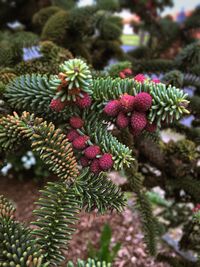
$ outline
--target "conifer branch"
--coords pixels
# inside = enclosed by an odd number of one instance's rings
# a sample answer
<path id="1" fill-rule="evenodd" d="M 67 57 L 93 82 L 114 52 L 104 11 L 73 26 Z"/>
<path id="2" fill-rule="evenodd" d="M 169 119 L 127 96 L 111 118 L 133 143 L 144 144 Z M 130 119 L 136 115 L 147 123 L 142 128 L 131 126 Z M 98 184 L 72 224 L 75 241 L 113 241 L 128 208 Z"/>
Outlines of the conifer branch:
<path id="1" fill-rule="evenodd" d="M 148 80 L 143 83 L 138 82 L 132 79 L 122 79 L 118 78 L 114 79 L 110 78 L 99 78 L 94 80 L 92 88 L 90 90 L 92 93 L 92 97 L 98 104 L 102 104 L 102 106 L 108 101 L 112 99 L 118 99 L 121 95 L 126 93 L 131 95 L 135 95 L 141 92 L 147 92 L 153 97 L 153 103 L 150 111 L 149 118 L 151 122 L 157 122 L 159 126 L 163 120 L 169 123 L 179 119 L 184 113 L 188 113 L 187 108 L 188 102 L 186 99 L 187 95 L 181 90 L 175 87 L 167 86 L 161 83 L 156 84 Z M 45 110 L 47 114 L 50 113 L 58 119 L 67 120 L 69 112 L 68 107 L 60 113 L 55 114 L 50 110 L 49 105 L 52 98 L 56 96 L 56 86 L 50 86 L 55 77 L 50 78 L 50 80 L 45 76 L 33 74 L 34 75 L 27 75 L 17 78 L 7 86 L 5 95 L 8 99 L 8 103 L 13 107 L 22 110 L 26 109 L 31 112 L 37 110 L 37 113 L 43 115 Z M 66 97 L 65 93 L 62 97 Z M 25 86 L 26 90 L 23 90 Z"/>
<path id="2" fill-rule="evenodd" d="M 14 212 L 15 210 L 12 204 L 7 199 L 0 195 L 0 266 L 6 266 L 27 267 L 46 267 L 50 265 L 48 263 L 44 263 L 44 258 L 40 246 L 36 242 L 31 233 L 31 230 L 18 222 L 14 220 Z"/>
<path id="3" fill-rule="evenodd" d="M 14 149 L 16 145 L 20 145 L 25 140 L 30 140 L 33 151 L 36 151 L 53 172 L 58 175 L 61 179 L 71 181 L 75 179 L 78 173 L 76 160 L 73 154 L 72 148 L 66 137 L 59 128 L 57 131 L 52 123 L 47 124 L 47 122 L 40 118 L 36 118 L 32 113 L 31 115 L 25 111 L 20 118 L 15 112 L 13 116 L 9 115 L 6 117 L 2 117 L 0 121 L 0 144 L 3 149 Z"/>
<path id="4" fill-rule="evenodd" d="M 118 141 L 116 137 L 115 138 L 109 130 L 108 132 L 108 127 L 109 125 L 105 122 L 101 116 L 102 115 L 96 116 L 91 116 L 86 113 L 85 114 L 84 118 L 86 121 L 85 133 L 90 136 L 92 142 L 99 145 L 104 153 L 109 153 L 113 155 L 114 164 L 114 168 L 117 170 L 121 169 L 124 166 L 129 166 L 134 163 L 134 158 L 132 154 L 132 150 L 130 149 L 126 146 Z"/>
<path id="5" fill-rule="evenodd" d="M 97 208 L 100 213 L 103 213 L 108 210 L 117 210 L 118 212 L 122 211 L 125 205 L 125 198 L 123 194 L 120 190 L 112 181 L 108 180 L 105 173 L 102 173 L 98 175 L 90 174 L 87 169 L 86 172 L 84 172 L 76 179 L 75 186 L 77 192 L 82 196 L 83 200 L 83 205 L 86 209 L 89 212 Z"/>
<path id="6" fill-rule="evenodd" d="M 33 224 L 39 227 L 31 233 L 37 236 L 37 243 L 40 244 L 45 256 L 45 259 L 51 263 L 52 265 L 56 265 L 60 263 L 65 259 L 62 253 L 62 251 L 67 249 L 67 244 L 75 230 L 75 225 L 77 218 L 78 213 L 80 213 L 81 203 L 77 196 L 73 187 L 67 188 L 65 183 L 61 182 L 50 183 L 50 181 L 45 188 L 41 191 L 42 195 L 40 199 L 35 203 L 41 206 L 33 212 L 38 218 Z"/>
<path id="7" fill-rule="evenodd" d="M 118 78 L 114 79 L 110 78 L 101 78 L 94 80 L 93 94 L 93 98 L 98 102 L 105 102 L 111 99 L 117 99 L 123 94 L 127 93 L 130 95 L 135 95 L 141 92 L 147 92 L 152 96 L 153 102 L 152 106 L 150 110 L 149 118 L 151 122 L 155 121 L 160 125 L 161 121 L 167 121 L 167 123 L 171 123 L 175 120 L 179 120 L 183 113 L 189 113 L 186 108 L 189 102 L 186 99 L 187 95 L 181 90 L 175 87 L 167 86 L 161 83 L 156 84 L 150 81 L 146 81 L 143 83 L 128 79 L 122 79 Z"/>
<path id="8" fill-rule="evenodd" d="M 55 112 L 51 110 L 49 106 L 51 101 L 56 93 L 50 86 L 49 79 L 46 75 L 36 74 L 25 74 L 27 75 L 22 75 L 18 77 L 11 82 L 7 85 L 5 93 L 5 97 L 7 98 L 8 102 L 14 110 L 26 111 L 33 112 L 37 115 L 39 115 L 45 118 L 50 119 L 54 121 L 65 120 L 69 118 L 69 114 L 66 109 L 61 112 Z"/>

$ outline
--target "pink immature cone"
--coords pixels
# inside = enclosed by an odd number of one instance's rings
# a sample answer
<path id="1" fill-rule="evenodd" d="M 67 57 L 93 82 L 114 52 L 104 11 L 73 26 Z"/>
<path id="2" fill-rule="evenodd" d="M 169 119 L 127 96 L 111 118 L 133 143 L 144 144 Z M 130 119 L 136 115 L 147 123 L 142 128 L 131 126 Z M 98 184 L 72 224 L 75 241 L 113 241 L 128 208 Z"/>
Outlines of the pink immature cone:
<path id="1" fill-rule="evenodd" d="M 69 131 L 67 135 L 67 139 L 71 142 L 75 139 L 80 136 L 78 132 L 74 129 L 73 129 Z"/>
<path id="2" fill-rule="evenodd" d="M 89 93 L 83 92 L 80 93 L 84 96 L 82 97 L 78 96 L 76 99 L 76 102 L 75 102 L 79 108 L 83 109 L 86 108 L 90 107 L 92 102 L 91 97 L 87 94 Z"/>
<path id="3" fill-rule="evenodd" d="M 101 158 L 99 160 L 99 164 L 101 169 L 104 171 L 108 170 L 113 167 L 114 161 L 113 163 L 112 155 L 108 153 L 104 153 L 106 154 L 103 154 Z"/>
<path id="4" fill-rule="evenodd" d="M 133 110 L 134 106 L 135 97 L 131 95 L 129 95 L 126 93 L 120 97 L 120 101 L 119 99 L 121 105 L 121 109 L 125 112 L 129 112 Z"/>
<path id="5" fill-rule="evenodd" d="M 49 109 L 55 110 L 53 111 L 59 112 L 63 110 L 64 109 L 66 105 L 66 101 L 62 102 L 60 98 L 56 99 L 52 99 L 49 107 L 51 108 Z"/>
<path id="6" fill-rule="evenodd" d="M 94 159 L 91 164 L 90 167 L 90 171 L 95 174 L 99 174 L 101 172 L 101 168 L 99 163 L 99 159 Z"/>
<path id="7" fill-rule="evenodd" d="M 89 138 L 88 136 L 81 136 L 77 137 L 77 138 L 73 140 L 72 144 L 74 148 L 78 150 L 82 150 L 86 148 L 87 144 L 87 142 Z"/>
<path id="8" fill-rule="evenodd" d="M 69 122 L 71 127 L 76 128 L 74 129 L 79 129 L 83 127 L 84 123 L 84 122 L 80 117 L 74 116 L 72 117 L 71 117 Z"/>
<path id="9" fill-rule="evenodd" d="M 82 167 L 86 167 L 90 165 L 90 160 L 84 156 L 80 158 L 80 163 Z"/>
<path id="10" fill-rule="evenodd" d="M 119 100 L 112 100 L 108 102 L 104 108 L 104 113 L 106 113 L 106 115 L 114 117 L 116 117 L 119 112 L 121 108 L 121 105 Z"/>
<path id="11" fill-rule="evenodd" d="M 89 159 L 93 159 L 97 157 L 96 156 L 100 154 L 101 150 L 100 152 L 100 147 L 96 145 L 92 145 L 94 146 L 90 146 L 85 149 L 84 153 L 85 157 Z"/>
<path id="12" fill-rule="evenodd" d="M 116 125 L 121 129 L 123 129 L 127 127 L 129 123 L 129 119 L 126 114 L 125 114 L 122 112 L 120 112 L 117 117 L 116 121 Z"/>
<path id="13" fill-rule="evenodd" d="M 140 93 L 135 96 L 134 109 L 140 112 L 144 112 L 150 109 L 150 108 L 152 104 L 152 99 L 151 95 L 145 92 L 142 92 Z"/>
<path id="14" fill-rule="evenodd" d="M 142 131 L 145 127 L 147 123 L 147 121 L 146 114 L 144 113 L 134 112 L 131 117 L 131 126 L 133 130 L 137 133 Z"/>

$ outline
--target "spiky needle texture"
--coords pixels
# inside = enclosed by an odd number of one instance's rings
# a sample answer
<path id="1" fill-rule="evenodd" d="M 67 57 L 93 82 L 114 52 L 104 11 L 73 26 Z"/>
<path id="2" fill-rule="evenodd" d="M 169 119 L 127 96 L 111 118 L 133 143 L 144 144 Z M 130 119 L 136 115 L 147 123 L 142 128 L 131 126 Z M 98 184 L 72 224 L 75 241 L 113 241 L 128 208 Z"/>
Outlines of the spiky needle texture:
<path id="1" fill-rule="evenodd" d="M 8 102 L 15 110 L 19 110 L 33 112 L 37 115 L 37 114 L 45 118 L 49 118 L 54 121 L 57 121 L 61 119 L 65 120 L 69 117 L 65 111 L 61 112 L 54 112 L 50 109 L 49 105 L 55 94 L 54 90 L 50 88 L 49 82 L 49 78 L 45 75 L 37 74 L 29 74 L 23 75 L 18 77 L 8 84 L 6 88 L 5 97 L 7 98 Z"/>
<path id="2" fill-rule="evenodd" d="M 0 119 L 0 146 L 4 149 L 13 149 L 16 145 L 20 145 L 23 139 L 30 140 L 33 151 L 36 151 L 53 172 L 58 175 L 62 179 L 70 181 L 75 179 L 78 173 L 76 160 L 73 154 L 72 148 L 66 137 L 60 129 L 55 129 L 54 123 L 48 123 L 42 119 L 36 117 L 32 114 L 25 112 L 24 111 L 20 118 L 15 112 L 13 116 L 9 115 Z"/>
<path id="3" fill-rule="evenodd" d="M 83 91 L 89 94 L 91 94 L 92 78 L 91 72 L 88 66 L 83 60 L 75 58 L 76 59 L 71 59 L 67 61 L 60 65 L 60 69 L 61 73 L 60 74 L 64 78 L 60 79 L 59 75 L 57 75 L 51 78 L 50 82 L 50 86 L 53 90 L 57 90 L 59 91 L 55 94 L 57 98 L 61 98 L 61 101 L 70 100 L 76 101 L 76 95 L 79 95 L 79 92 Z M 61 90 L 58 88 L 63 87 Z M 63 86 L 63 82 L 64 84 L 66 86 Z"/>
<path id="4" fill-rule="evenodd" d="M 147 80 L 143 84 L 132 79 L 122 79 L 118 78 L 114 79 L 110 78 L 99 78 L 94 80 L 92 85 L 87 78 L 81 78 L 88 90 L 90 91 L 92 99 L 97 103 L 102 105 L 102 109 L 109 100 L 118 99 L 126 93 L 132 95 L 136 95 L 141 92 L 146 92 L 150 94 L 152 98 L 152 105 L 150 110 L 149 119 L 152 122 L 156 122 L 159 126 L 162 121 L 170 123 L 179 119 L 183 114 L 188 113 L 187 108 L 188 103 L 186 94 L 181 90 L 175 87 L 167 86 L 161 83 L 156 84 Z M 21 76 L 17 78 L 7 86 L 5 95 L 12 107 L 23 110 L 25 109 L 31 112 L 35 111 L 45 116 L 48 114 L 54 114 L 48 108 L 52 98 L 57 97 L 57 86 L 59 86 L 60 81 L 58 78 L 58 84 L 53 86 L 51 82 L 55 81 L 53 77 L 49 79 L 45 76 L 39 75 L 29 75 Z M 68 106 L 67 109 L 63 110 L 60 115 L 56 115 L 56 118 L 66 119 L 69 110 Z M 74 76 L 70 82 L 75 82 L 78 76 L 71 70 Z M 75 64 L 76 62 L 72 60 L 68 60 L 72 63 Z M 63 89 L 58 93 L 62 92 L 63 95 Z M 25 86 L 26 90 L 23 90 Z"/>
<path id="5" fill-rule="evenodd" d="M 31 236 L 31 229 L 27 228 L 19 223 L 10 219 L 0 218 L 0 267 L 7 267 L 11 266 L 16 267 L 45 267 L 49 264 L 43 264 L 43 259 L 42 252 L 37 244 L 35 239 Z"/>
<path id="6" fill-rule="evenodd" d="M 61 182 L 50 183 L 50 181 L 45 188 L 41 191 L 42 195 L 36 204 L 40 205 L 41 207 L 35 210 L 34 213 L 39 218 L 33 224 L 39 227 L 33 231 L 33 234 L 37 236 L 37 241 L 41 246 L 44 252 L 45 258 L 48 261 L 53 265 L 57 266 L 60 263 L 66 258 L 63 255 L 62 250 L 67 250 L 67 244 L 70 239 L 72 234 L 75 230 L 75 224 L 77 220 L 77 215 L 80 211 L 81 203 L 78 199 L 73 187 L 69 188 L 66 187 L 65 183 Z"/>
<path id="7" fill-rule="evenodd" d="M 19 223 L 14 220 L 14 215 L 15 209 L 10 201 L 9 201 L 4 197 L 0 195 L 0 266 L 5 267 L 13 266 L 18 267 L 45 267 L 49 265 L 44 263 L 44 257 L 42 256 L 42 252 L 40 248 L 31 234 L 31 230 L 23 225 Z"/>
<path id="8" fill-rule="evenodd" d="M 61 72 L 63 72 L 67 76 L 66 80 L 67 80 L 69 85 L 69 89 L 73 88 L 74 87 L 80 88 L 84 91 L 90 93 L 92 92 L 90 91 L 88 91 L 92 83 L 92 77 L 91 72 L 88 66 L 83 60 L 79 59 L 71 59 L 69 60 L 64 62 L 60 67 Z"/>
<path id="9" fill-rule="evenodd" d="M 87 169 L 86 171 L 81 174 L 76 180 L 75 185 L 76 190 L 83 198 L 83 205 L 86 209 L 88 212 L 94 210 L 96 207 L 100 213 L 103 213 L 108 210 L 113 210 L 122 211 L 125 205 L 125 198 L 123 194 L 117 186 L 105 176 L 107 175 L 103 173 L 96 175 L 89 173 Z"/>
<path id="10" fill-rule="evenodd" d="M 12 218 L 14 217 L 15 209 L 11 202 L 7 200 L 4 196 L 1 195 L 0 198 L 0 217 L 3 218 Z"/>
<path id="11" fill-rule="evenodd" d="M 104 153 L 108 153 L 112 154 L 114 162 L 114 168 L 117 170 L 121 169 L 124 166 L 129 166 L 134 163 L 134 158 L 132 154 L 132 150 L 123 144 L 118 141 L 116 137 L 113 136 L 111 132 L 108 131 L 108 124 L 105 124 L 105 123 L 102 118 L 96 115 L 94 117 L 93 113 L 91 116 L 85 113 L 84 120 L 86 120 L 86 126 L 84 129 L 86 134 L 90 136 L 92 142 L 99 145 Z"/>
<path id="12" fill-rule="evenodd" d="M 189 102 L 186 100 L 187 96 L 183 91 L 175 87 L 167 86 L 161 83 L 157 84 L 147 80 L 143 83 L 138 82 L 130 79 L 121 79 L 119 78 L 113 79 L 109 77 L 107 78 L 99 78 L 94 80 L 93 91 L 93 99 L 98 102 L 103 102 L 105 103 L 109 100 L 114 99 L 118 99 L 121 95 L 126 93 L 132 95 L 136 95 L 141 92 L 145 92 L 149 93 L 152 97 L 152 105 L 150 111 L 149 118 L 151 122 L 156 121 L 159 126 L 162 121 L 172 122 L 179 119 L 184 113 L 188 114 L 187 106 Z"/>

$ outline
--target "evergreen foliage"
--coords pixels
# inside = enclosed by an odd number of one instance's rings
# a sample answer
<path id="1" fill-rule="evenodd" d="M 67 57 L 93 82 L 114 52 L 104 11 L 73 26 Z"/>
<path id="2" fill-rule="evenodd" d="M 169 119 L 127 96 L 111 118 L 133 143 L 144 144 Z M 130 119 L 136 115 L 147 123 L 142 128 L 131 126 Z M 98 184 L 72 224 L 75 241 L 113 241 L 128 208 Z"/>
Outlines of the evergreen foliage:
<path id="1" fill-rule="evenodd" d="M 14 217 L 15 209 L 10 201 L 8 201 L 5 197 L 1 196 L 0 197 L 0 214 L 1 218 L 12 218 Z"/>
<path id="2" fill-rule="evenodd" d="M 84 173 L 78 178 L 74 185 L 66 179 L 71 178 L 76 178 L 77 172 L 72 151 L 66 138 L 62 135 L 61 130 L 56 130 L 52 123 L 48 124 L 28 113 L 24 112 L 20 118 L 16 113 L 12 116 L 3 117 L 1 123 L 1 142 L 3 148 L 13 149 L 15 142 L 19 143 L 21 138 L 29 138 L 32 144 L 32 148 L 38 152 L 40 156 L 44 161 L 62 180 L 59 182 L 50 183 L 42 190 L 40 199 L 36 202 L 40 207 L 33 212 L 39 218 L 34 223 L 38 228 L 32 231 L 18 223 L 13 220 L 13 207 L 5 198 L 1 197 L 1 206 L 2 226 L 1 233 L 11 231 L 16 232 L 16 241 L 19 235 L 26 236 L 27 244 L 35 249 L 41 248 L 35 252 L 33 249 L 24 247 L 22 251 L 20 258 L 14 257 L 14 262 L 24 264 L 29 264 L 33 261 L 36 266 L 41 266 L 43 259 L 47 262 L 45 266 L 58 264 L 64 260 L 61 250 L 66 249 L 66 245 L 75 229 L 74 225 L 77 219 L 77 215 L 84 206 L 91 210 L 97 207 L 101 213 L 108 209 L 112 209 L 121 210 L 124 205 L 124 198 L 117 187 L 105 178 L 103 174 L 97 177 L 89 175 L 89 181 L 87 177 L 89 172 Z M 12 265 L 12 255 L 8 254 L 8 259 L 10 258 Z M 28 248 L 29 253 L 23 254 Z M 10 134 L 5 135 L 6 130 Z M 36 240 L 31 236 L 37 236 Z M 14 240 L 8 240 L 13 244 Z M 1 260 L 6 262 L 6 258 Z M 104 191 L 104 195 L 100 194 Z M 6 235 L 2 234 L 2 237 Z"/>
<path id="3" fill-rule="evenodd" d="M 50 7 L 46 7 L 41 9 L 35 14 L 34 15 L 32 19 L 34 26 L 37 27 L 37 31 L 41 31 L 43 27 L 49 18 L 53 15 L 59 11 L 60 11 L 60 8 L 55 6 L 48 6 Z"/>
<path id="4" fill-rule="evenodd" d="M 42 31 L 42 40 L 49 40 L 54 42 L 59 45 L 61 45 L 64 43 L 65 33 L 66 24 L 68 19 L 68 14 L 66 11 L 60 10 L 62 11 L 57 12 L 51 16 L 50 17 L 45 24 Z"/>
<path id="5" fill-rule="evenodd" d="M 15 112 L 13 116 L 9 115 L 6 117 L 1 118 L 0 129 L 0 141 L 2 149 L 13 149 L 22 142 L 23 142 L 23 138 L 28 138 L 30 139 L 33 151 L 36 151 L 53 172 L 54 172 L 60 177 L 64 180 L 68 179 L 72 180 L 76 177 L 77 173 L 77 168 L 76 161 L 73 155 L 71 145 L 66 138 L 64 134 L 58 129 L 56 130 L 54 125 L 51 123 L 48 124 L 40 118 L 35 117 L 26 112 L 24 112 L 20 118 Z"/>
<path id="6" fill-rule="evenodd" d="M 21 30 L 0 32 L 0 93 L 1 97 L 0 110 L 0 142 L 1 158 L 25 145 L 30 147 L 59 179 L 53 182 L 49 182 L 41 192 L 41 196 L 36 203 L 34 229 L 15 221 L 15 208 L 8 200 L 0 195 L 0 266 L 32 267 L 61 266 L 65 259 L 64 252 L 68 247 L 68 243 L 75 231 L 79 213 L 83 210 L 89 212 L 96 210 L 101 213 L 114 210 L 121 212 L 127 203 L 122 190 L 131 190 L 136 198 L 136 207 L 139 211 L 146 244 L 151 255 L 155 255 L 160 224 L 154 216 L 152 206 L 147 191 L 156 186 L 160 186 L 165 192 L 166 199 L 172 201 L 171 211 L 166 207 L 161 215 L 170 220 L 168 226 L 184 224 L 183 236 L 180 242 L 181 248 L 193 250 L 199 252 L 199 216 L 196 210 L 191 222 L 191 211 L 185 215 L 184 209 L 188 202 L 196 205 L 199 201 L 199 152 L 197 148 L 200 143 L 199 101 L 200 75 L 200 46 L 195 34 L 199 27 L 199 7 L 181 24 L 172 21 L 170 17 L 160 18 L 159 11 L 172 4 L 172 0 L 158 1 L 114 1 L 97 0 L 92 6 L 78 7 L 76 0 L 65 1 L 61 0 L 49 1 L 48 6 L 39 3 L 34 9 L 31 1 L 18 0 L 15 7 L 10 6 L 10 1 L 1 2 L 0 21 L 7 22 L 6 13 L 11 10 L 31 8 L 30 12 L 9 14 L 8 19 L 19 18 L 32 32 Z M 126 54 L 121 49 L 122 20 L 111 12 L 127 7 L 140 16 L 142 22 L 134 26 L 136 31 L 146 31 L 150 34 L 147 43 Z M 145 93 L 153 101 L 147 110 L 128 109 L 122 100 L 124 96 L 135 98 L 141 93 Z M 170 127 L 186 136 L 183 140 L 166 144 L 161 141 L 159 130 Z M 75 264 L 68 260 L 67 267 L 110 267 L 111 263 L 99 262 L 95 259 L 80 260 Z M 113 170 L 122 171 L 127 180 L 126 184 L 121 189 L 107 178 L 108 171 Z M 173 266 L 198 266 L 198 263 L 191 263 L 182 259 L 159 255 L 158 260 L 169 263 Z M 131 132 L 132 124 L 132 116 L 136 113 L 142 114 L 145 123 L 142 132 L 135 134 Z M 87 147 L 98 146 L 98 152 L 95 158 L 86 158 L 87 167 L 80 163 Z M 24 49 L 37 45 L 40 57 L 24 61 Z M 105 107 L 113 101 L 121 106 L 114 117 L 105 112 Z M 191 127 L 184 126 L 178 122 L 185 115 L 189 115 L 188 109 L 193 116 Z M 95 71 L 104 67 L 112 57 L 124 60 L 100 72 Z M 128 127 L 121 129 L 117 123 L 119 112 L 124 114 Z M 152 73 L 165 74 L 161 82 L 149 78 Z M 193 95 L 189 98 L 183 89 L 186 85 L 194 87 Z M 100 167 L 100 160 L 106 155 L 109 162 L 103 161 L 104 168 Z M 80 138 L 77 146 L 73 145 L 76 138 Z M 75 124 L 70 123 L 75 116 Z M 92 163 L 96 163 L 95 168 L 91 168 Z M 37 10 L 32 19 L 30 15 Z M 141 117 L 137 116 L 139 125 Z M 76 118 L 81 124 L 77 126 Z"/>
<path id="7" fill-rule="evenodd" d="M 83 201 L 83 207 L 89 212 L 97 208 L 99 213 L 103 213 L 107 210 L 113 210 L 122 211 L 125 205 L 125 200 L 124 196 L 120 190 L 112 181 L 108 180 L 108 179 L 105 174 L 102 173 L 97 176 L 95 176 L 87 171 L 81 175 L 77 178 L 75 186 L 76 190 L 76 192 L 83 196 L 82 203 Z"/>
<path id="8" fill-rule="evenodd" d="M 111 123 L 102 111 L 109 100 L 118 99 L 126 93 L 135 96 L 142 92 L 150 94 L 153 99 L 149 114 L 149 119 L 157 122 L 160 128 L 160 122 L 167 118 L 169 122 L 178 120 L 183 113 L 188 113 L 186 106 L 188 102 L 186 99 L 187 95 L 175 87 L 167 86 L 161 83 L 155 83 L 148 79 L 143 83 L 133 79 L 113 79 L 109 77 L 93 78 L 88 67 L 84 61 L 71 58 L 68 62 L 64 62 L 60 67 L 61 73 L 56 76 L 48 76 L 39 74 L 23 75 L 16 78 L 7 85 L 5 95 L 7 102 L 16 110 L 27 110 L 43 116 L 58 123 L 58 119 L 65 124 L 70 119 L 71 111 L 80 116 L 85 124 L 76 132 L 81 136 L 89 136 L 89 145 L 95 144 L 99 146 L 102 152 L 112 155 L 114 169 L 119 170 L 125 167 L 131 189 L 137 195 L 137 207 L 140 212 L 147 245 L 150 253 L 154 256 L 156 249 L 157 223 L 152 213 L 152 208 L 143 185 L 143 175 L 138 172 L 136 160 L 131 147 L 122 143 L 113 135 L 112 130 L 108 130 Z M 74 230 L 73 225 L 81 208 L 91 211 L 97 208 L 99 212 L 103 213 L 107 210 L 114 210 L 121 211 L 125 204 L 124 196 L 116 185 L 108 180 L 105 173 L 93 174 L 88 170 L 78 173 L 77 162 L 81 152 L 73 151 L 70 143 L 60 129 L 56 129 L 52 122 L 48 123 L 24 111 L 20 117 L 15 112 L 13 116 L 2 117 L 0 129 L 0 141 L 2 148 L 9 150 L 19 147 L 23 139 L 27 140 L 31 145 L 32 149 L 37 152 L 50 169 L 61 178 L 61 182 L 49 183 L 42 192 L 42 196 L 37 203 L 41 207 L 34 212 L 38 218 L 35 223 L 39 228 L 33 231 L 34 235 L 44 254 L 45 259 L 50 265 L 61 263 L 64 259 L 62 253 Z M 68 98 L 71 89 L 80 87 L 82 91 L 77 94 L 76 98 L 84 92 L 90 96 L 92 101 L 91 106 L 81 112 L 76 105 L 74 98 Z M 49 106 L 52 99 L 58 99 L 59 96 L 62 101 L 72 101 L 59 113 L 53 112 Z M 62 91 L 58 88 L 63 84 Z M 57 84 L 55 87 L 55 79 L 57 79 Z M 61 91 L 62 95 L 56 95 Z"/>
<path id="9" fill-rule="evenodd" d="M 31 234 L 31 230 L 27 228 L 19 223 L 14 221 L 11 219 L 0 218 L 0 233 L 1 231 L 0 239 L 1 243 L 0 248 L 0 266 L 13 266 L 20 267 L 31 266 L 40 267 L 49 266 L 46 264 L 43 265 L 43 257 L 40 249 L 38 245 L 37 247 L 36 241 Z"/>
<path id="10" fill-rule="evenodd" d="M 19 223 L 14 220 L 14 212 L 15 210 L 11 203 L 5 198 L 2 196 L 0 196 L 0 243 L 1 241 L 0 248 L 0 266 L 11 266 L 22 267 L 29 266 L 42 267 L 49 266 L 46 264 L 43 265 L 43 257 L 40 248 L 37 244 L 33 237 L 32 238 L 31 230 Z"/>
<path id="11" fill-rule="evenodd" d="M 120 47 L 120 36 L 122 32 L 122 25 L 120 17 L 113 16 L 99 3 L 95 4 L 97 5 L 82 7 L 75 7 L 68 10 L 53 11 L 51 16 L 49 16 L 53 7 L 48 8 L 35 14 L 34 19 L 42 17 L 41 12 L 48 15 L 48 20 L 46 20 L 47 16 L 44 16 L 46 21 L 43 27 L 41 36 L 43 40 L 50 40 L 69 49 L 74 54 L 77 56 L 81 56 L 85 58 L 96 66 L 99 67 L 104 66 L 111 56 L 122 57 L 122 51 Z M 101 62 L 103 57 L 105 62 Z M 94 33 L 98 31 L 98 35 Z M 102 8 L 101 12 L 98 11 Z M 85 20 L 86 16 L 88 20 Z"/>
<path id="12" fill-rule="evenodd" d="M 33 213 L 39 218 L 33 224 L 40 228 L 33 231 L 33 235 L 38 236 L 37 243 L 40 244 L 46 259 L 51 265 L 55 265 L 61 263 L 65 259 L 61 252 L 62 250 L 66 250 L 67 246 L 67 243 L 70 239 L 75 229 L 74 225 L 76 222 L 78 213 L 80 212 L 80 208 L 81 204 L 76 198 L 76 194 L 74 188 L 67 188 L 66 183 L 50 183 L 41 191 L 42 195 L 36 204 L 40 205 L 40 208 L 36 209 Z"/>

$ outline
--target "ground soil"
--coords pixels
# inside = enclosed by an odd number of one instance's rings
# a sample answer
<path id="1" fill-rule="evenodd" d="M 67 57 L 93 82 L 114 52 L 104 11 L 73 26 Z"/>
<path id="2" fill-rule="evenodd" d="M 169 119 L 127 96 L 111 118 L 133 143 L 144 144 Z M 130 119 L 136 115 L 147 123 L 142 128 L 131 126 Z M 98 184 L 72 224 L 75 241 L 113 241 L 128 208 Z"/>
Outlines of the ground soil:
<path id="1" fill-rule="evenodd" d="M 168 264 L 162 264 L 157 262 L 147 254 L 143 240 L 143 236 L 139 219 L 137 212 L 133 212 L 131 208 L 127 208 L 120 214 L 114 212 L 112 213 L 103 215 L 99 215 L 95 212 L 88 214 L 84 212 L 81 213 L 80 218 L 76 232 L 71 240 L 67 254 L 67 258 L 74 261 L 78 258 L 87 259 L 88 243 L 91 242 L 96 247 L 98 247 L 98 243 L 101 231 L 105 223 L 109 223 L 113 232 L 112 239 L 112 243 L 121 242 L 121 248 L 115 261 L 114 267 L 168 267 Z M 31 215 L 34 208 L 34 201 L 38 198 L 41 185 L 39 185 L 32 180 L 27 179 L 23 181 L 20 181 L 16 179 L 10 179 L 7 177 L 0 177 L 0 195 L 2 194 L 10 199 L 15 203 L 17 210 L 16 216 L 19 221 L 25 221 L 27 224 L 35 218 Z"/>

